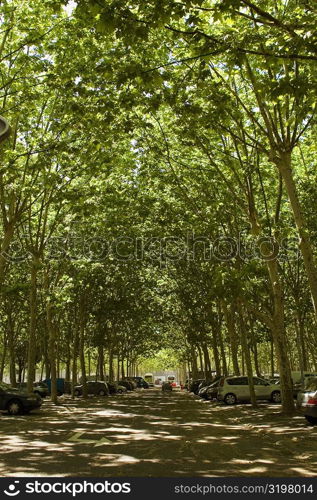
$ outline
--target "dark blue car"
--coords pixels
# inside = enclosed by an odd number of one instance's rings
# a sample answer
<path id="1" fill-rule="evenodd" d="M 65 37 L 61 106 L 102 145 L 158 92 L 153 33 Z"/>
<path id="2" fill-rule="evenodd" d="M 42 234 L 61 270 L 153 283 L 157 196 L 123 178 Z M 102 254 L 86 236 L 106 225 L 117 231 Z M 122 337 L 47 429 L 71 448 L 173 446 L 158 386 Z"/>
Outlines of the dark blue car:
<path id="1" fill-rule="evenodd" d="M 57 378 L 57 393 L 59 396 L 65 393 L 65 379 L 63 378 Z M 50 378 L 40 381 L 43 382 L 47 385 L 49 393 L 50 395 L 51 393 L 51 378 Z"/>

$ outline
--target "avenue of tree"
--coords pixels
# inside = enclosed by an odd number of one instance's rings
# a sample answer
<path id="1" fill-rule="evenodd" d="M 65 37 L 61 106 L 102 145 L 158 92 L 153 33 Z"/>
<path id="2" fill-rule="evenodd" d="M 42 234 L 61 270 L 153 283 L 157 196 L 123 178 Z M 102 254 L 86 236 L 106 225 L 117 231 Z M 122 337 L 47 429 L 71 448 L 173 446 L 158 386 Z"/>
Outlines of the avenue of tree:
<path id="1" fill-rule="evenodd" d="M 280 374 L 283 411 L 293 411 L 291 370 L 317 370 L 317 240 L 316 97 L 317 55 L 316 6 L 313 0 L 158 0 L 128 2 L 124 0 L 79 0 L 75 2 L 52 0 L 4 0 L 0 5 L 0 31 L 1 113 L 12 127 L 10 137 L 0 144 L 0 245 L 0 380 L 8 377 L 12 386 L 25 379 L 30 390 L 35 379 L 52 377 L 52 400 L 57 401 L 55 378 L 62 374 L 74 384 L 81 378 L 93 375 L 114 380 L 137 373 L 141 362 L 168 348 L 196 377 L 201 370 L 208 378 L 213 369 L 219 374 L 247 374 L 255 403 L 252 375 Z"/>

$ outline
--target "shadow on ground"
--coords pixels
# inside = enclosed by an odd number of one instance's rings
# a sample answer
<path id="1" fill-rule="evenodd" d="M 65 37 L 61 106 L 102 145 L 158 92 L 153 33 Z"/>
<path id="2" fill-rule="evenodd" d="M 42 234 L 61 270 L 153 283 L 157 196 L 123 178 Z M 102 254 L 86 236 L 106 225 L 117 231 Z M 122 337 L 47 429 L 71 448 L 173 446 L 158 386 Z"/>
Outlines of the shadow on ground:
<path id="1" fill-rule="evenodd" d="M 174 392 L 168 395 L 154 389 L 110 398 L 90 398 L 85 401 L 65 398 L 57 408 L 46 401 L 40 410 L 29 415 L 16 417 L 1 415 L 0 449 L 0 474 L 6 476 L 153 476 L 302 476 L 313 476 L 317 474 L 316 428 L 307 426 L 302 416 L 287 417 L 280 414 L 280 406 L 262 404 L 255 410 L 248 405 L 228 407 L 204 401 L 186 393 Z"/>

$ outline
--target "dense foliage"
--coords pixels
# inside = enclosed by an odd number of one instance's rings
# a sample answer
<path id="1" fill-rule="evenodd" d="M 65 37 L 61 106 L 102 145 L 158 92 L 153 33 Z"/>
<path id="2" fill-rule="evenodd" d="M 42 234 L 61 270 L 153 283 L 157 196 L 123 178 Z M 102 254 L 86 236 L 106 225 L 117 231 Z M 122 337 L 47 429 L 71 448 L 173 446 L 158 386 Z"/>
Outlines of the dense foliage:
<path id="1" fill-rule="evenodd" d="M 252 374 L 280 372 L 284 411 L 293 410 L 290 370 L 317 370 L 316 346 L 317 292 L 316 245 L 317 241 L 316 198 L 316 8 L 312 0 L 257 0 L 111 1 L 6 0 L 0 5 L 1 25 L 0 63 L 2 114 L 11 125 L 11 136 L 1 144 L 0 194 L 1 214 L 0 284 L 1 288 L 0 379 L 8 375 L 13 385 L 26 376 L 30 389 L 36 377 L 53 377 L 53 399 L 57 400 L 54 381 L 59 374 L 76 383 L 79 375 L 115 379 L 136 373 L 142 361 L 164 348 L 173 349 L 176 357 L 195 377 L 201 369 L 208 377 L 214 368 L 218 374 L 247 373 L 252 387 Z"/>

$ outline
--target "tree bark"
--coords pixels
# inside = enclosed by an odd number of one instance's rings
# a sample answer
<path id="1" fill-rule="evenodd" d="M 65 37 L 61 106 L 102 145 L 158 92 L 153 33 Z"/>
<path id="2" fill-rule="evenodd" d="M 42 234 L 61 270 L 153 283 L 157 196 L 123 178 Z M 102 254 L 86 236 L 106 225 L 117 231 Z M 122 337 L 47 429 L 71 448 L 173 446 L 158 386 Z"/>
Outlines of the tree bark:
<path id="1" fill-rule="evenodd" d="M 8 250 L 14 235 L 14 223 L 12 222 L 7 224 L 6 225 L 4 235 L 2 239 L 1 245 L 0 260 L 0 286 L 2 285 L 4 278 L 6 266 L 8 259 L 7 252 Z"/>
<path id="2" fill-rule="evenodd" d="M 3 336 L 3 350 L 0 363 L 0 381 L 3 381 L 5 365 L 6 358 L 7 352 L 7 340 L 5 334 Z"/>
<path id="3" fill-rule="evenodd" d="M 99 380 L 104 380 L 104 349 L 102 345 L 99 345 L 98 348 L 98 370 Z"/>
<path id="4" fill-rule="evenodd" d="M 244 355 L 245 362 L 250 394 L 251 403 L 254 408 L 257 406 L 256 397 L 253 378 L 253 373 L 251 357 L 249 348 L 248 343 L 247 332 L 245 326 L 241 305 L 238 302 L 239 310 L 239 320 L 241 340 L 242 348 Z"/>
<path id="5" fill-rule="evenodd" d="M 191 345 L 190 349 L 191 355 L 192 374 L 192 378 L 193 380 L 198 379 L 198 372 L 197 357 L 195 347 Z"/>
<path id="6" fill-rule="evenodd" d="M 307 226 L 304 214 L 300 203 L 296 185 L 294 180 L 291 161 L 291 152 L 280 152 L 278 157 L 274 156 L 275 163 L 283 179 L 290 203 L 299 238 L 299 246 L 303 259 L 308 279 L 316 320 L 317 318 L 317 269 Z"/>
<path id="7" fill-rule="evenodd" d="M 280 375 L 280 381 L 282 400 L 282 405 L 284 413 L 291 413 L 294 409 L 293 390 L 286 338 L 286 334 L 284 320 L 284 306 L 283 289 L 279 277 L 277 260 L 275 259 L 268 259 L 267 262 L 273 294 L 273 298 L 274 308 L 272 326 L 272 332 L 278 363 Z"/>
<path id="8" fill-rule="evenodd" d="M 55 325 L 53 324 L 52 313 L 52 306 L 51 299 L 48 295 L 46 305 L 46 317 L 47 327 L 49 339 L 49 353 L 50 367 L 51 389 L 51 399 L 54 404 L 57 404 L 57 382 L 56 359 L 56 334 Z M 49 291 L 46 292 L 49 294 Z"/>
<path id="9" fill-rule="evenodd" d="M 238 359 L 238 349 L 237 336 L 235 326 L 235 310 L 233 302 L 228 306 L 223 302 L 223 310 L 225 318 L 230 341 L 231 351 L 231 355 L 233 366 L 233 370 L 235 375 L 240 375 L 240 371 Z"/>
<path id="10" fill-rule="evenodd" d="M 12 314 L 11 305 L 9 305 L 8 308 L 8 320 L 7 327 L 8 325 L 7 336 L 9 350 L 10 364 L 10 383 L 12 387 L 16 387 L 17 383 L 16 378 L 16 366 L 15 345 L 14 330 L 12 318 Z"/>
<path id="11" fill-rule="evenodd" d="M 72 367 L 72 383 L 71 394 L 73 399 L 74 397 L 74 390 L 75 386 L 77 383 L 77 366 L 78 348 L 79 334 L 78 325 L 76 321 L 75 328 L 73 342 L 73 346 Z"/>
<path id="12" fill-rule="evenodd" d="M 82 394 L 84 399 L 88 397 L 87 379 L 86 373 L 85 352 L 85 313 L 84 309 L 85 305 L 81 300 L 80 309 L 80 328 L 79 347 L 79 351 L 81 371 L 81 381 L 83 388 Z"/>
<path id="13" fill-rule="evenodd" d="M 114 375 L 113 358 L 113 350 L 111 346 L 110 345 L 109 352 L 109 381 L 113 381 L 114 379 Z"/>
<path id="14" fill-rule="evenodd" d="M 221 369 L 219 353 L 218 346 L 219 339 L 219 335 L 221 335 L 222 334 L 218 332 L 218 329 L 216 325 L 212 325 L 212 345 L 213 355 L 215 366 L 217 376 L 221 376 Z"/>
<path id="15" fill-rule="evenodd" d="M 27 384 L 27 389 L 29 393 L 33 392 L 33 384 L 35 380 L 35 376 L 36 348 L 36 339 L 37 317 L 37 279 L 38 271 L 40 264 L 40 259 L 35 253 L 32 257 L 31 268 L 30 295 L 30 324 L 29 331 L 28 348 L 27 367 L 28 371 Z"/>
<path id="16" fill-rule="evenodd" d="M 206 380 L 211 380 L 211 366 L 209 354 L 207 344 L 203 342 L 202 347 L 204 359 L 205 376 Z"/>

